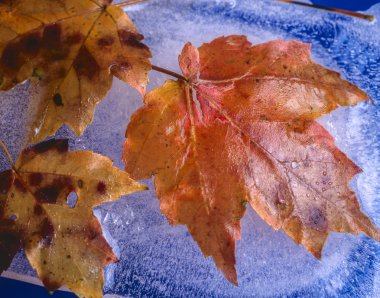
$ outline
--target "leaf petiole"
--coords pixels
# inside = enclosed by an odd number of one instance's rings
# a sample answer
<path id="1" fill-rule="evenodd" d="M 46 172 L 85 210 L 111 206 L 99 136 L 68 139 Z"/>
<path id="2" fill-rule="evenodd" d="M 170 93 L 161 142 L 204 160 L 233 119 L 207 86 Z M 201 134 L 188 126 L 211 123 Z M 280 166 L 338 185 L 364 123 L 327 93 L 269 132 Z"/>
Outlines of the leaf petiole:
<path id="1" fill-rule="evenodd" d="M 0 145 L 4 151 L 9 162 L 13 170 L 14 169 L 15 171 L 15 165 L 13 160 L 4 142 L 0 139 Z"/>
<path id="2" fill-rule="evenodd" d="M 152 66 L 152 70 L 166 74 L 176 78 L 180 80 L 182 80 L 188 82 L 188 80 L 184 77 L 181 75 L 177 73 L 160 67 L 153 65 Z"/>

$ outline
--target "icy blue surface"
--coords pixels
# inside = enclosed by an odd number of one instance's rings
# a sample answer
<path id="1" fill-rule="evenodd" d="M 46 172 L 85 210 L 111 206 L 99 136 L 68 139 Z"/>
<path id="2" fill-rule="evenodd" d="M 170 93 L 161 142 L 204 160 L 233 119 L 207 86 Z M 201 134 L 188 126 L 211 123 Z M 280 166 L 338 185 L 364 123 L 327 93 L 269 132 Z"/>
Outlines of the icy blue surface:
<path id="1" fill-rule="evenodd" d="M 242 222 L 243 230 L 242 240 L 237 243 L 237 266 L 239 278 L 239 287 L 231 286 L 216 268 L 211 259 L 205 259 L 184 226 L 170 227 L 160 212 L 151 181 L 147 181 L 151 191 L 128 196 L 119 201 L 97 209 L 96 214 L 101 220 L 107 237 L 122 261 L 106 268 L 106 293 L 137 297 L 280 297 L 332 297 L 336 296 L 359 297 L 380 297 L 380 244 L 362 235 L 331 234 L 323 253 L 322 262 L 317 260 L 281 232 L 275 232 L 258 217 L 252 210 L 248 211 Z M 364 210 L 380 227 L 380 28 L 378 22 L 371 23 L 345 16 L 270 1 L 232 0 L 152 0 L 145 4 L 130 7 L 129 13 L 143 34 L 154 55 L 153 63 L 177 71 L 177 57 L 186 41 L 192 41 L 196 46 L 222 35 L 245 34 L 255 43 L 281 38 L 298 40 L 312 43 L 313 58 L 322 64 L 342 73 L 345 78 L 353 82 L 370 94 L 377 105 L 363 104 L 353 108 L 339 109 L 319 121 L 336 137 L 338 146 L 364 170 L 352 183 Z M 125 129 L 132 113 L 141 103 L 140 95 L 116 79 L 113 89 L 97 109 L 94 122 L 81 138 L 75 138 L 68 128 L 62 128 L 56 136 L 71 138 L 71 148 L 93 150 L 113 158 L 117 166 L 122 167 L 121 152 Z M 2 104 L 0 108 L 0 137 L 6 141 L 15 159 L 24 144 L 23 135 L 28 112 L 27 99 L 28 83 L 6 94 L 0 94 Z M 34 274 L 21 252 L 14 261 L 11 270 L 25 274 Z M 152 73 L 149 89 L 160 86 L 167 77 L 161 74 Z M 375 5 L 367 12 L 380 18 L 380 5 Z M 0 153 L 1 170 L 6 167 L 5 157 Z"/>

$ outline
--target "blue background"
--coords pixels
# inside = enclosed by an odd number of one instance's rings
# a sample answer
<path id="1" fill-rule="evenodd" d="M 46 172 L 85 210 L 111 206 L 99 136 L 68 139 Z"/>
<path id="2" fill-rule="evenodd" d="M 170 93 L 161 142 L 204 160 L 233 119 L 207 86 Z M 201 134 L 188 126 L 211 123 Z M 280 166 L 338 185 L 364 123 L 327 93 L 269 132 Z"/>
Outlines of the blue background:
<path id="1" fill-rule="evenodd" d="M 76 296 L 70 293 L 58 291 L 52 295 L 48 294 L 48 293 L 44 288 L 23 282 L 13 280 L 6 278 L 0 278 L 0 296 L 5 298 L 10 297 L 28 297 L 35 298 L 33 297 L 42 298 L 46 297 L 61 298 L 71 298 Z M 349 1 L 345 0 L 336 1 L 328 0 L 315 0 L 311 2 L 318 5 L 350 10 L 357 11 L 361 11 L 369 9 L 373 5 L 380 2 L 380 0 L 353 0 Z"/>

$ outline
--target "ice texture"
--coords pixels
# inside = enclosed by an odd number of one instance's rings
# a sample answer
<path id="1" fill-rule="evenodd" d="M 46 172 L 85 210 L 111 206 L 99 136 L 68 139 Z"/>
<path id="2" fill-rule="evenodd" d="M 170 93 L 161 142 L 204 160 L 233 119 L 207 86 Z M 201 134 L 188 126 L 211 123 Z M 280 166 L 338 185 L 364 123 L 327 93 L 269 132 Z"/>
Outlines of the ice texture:
<path id="1" fill-rule="evenodd" d="M 237 267 L 239 278 L 239 288 L 228 283 L 217 269 L 211 259 L 204 257 L 184 226 L 171 227 L 160 212 L 152 180 L 148 180 L 150 191 L 123 197 L 120 201 L 106 204 L 94 210 L 103 225 L 105 235 L 112 245 L 121 262 L 106 267 L 106 293 L 135 297 L 325 297 L 343 296 L 352 297 L 380 297 L 380 245 L 364 235 L 355 236 L 335 233 L 330 236 L 323 252 L 322 262 L 317 260 L 280 231 L 276 233 L 249 208 L 242 222 L 242 240 L 237 243 Z M 154 55 L 153 64 L 179 72 L 177 58 L 184 44 L 189 41 L 198 46 L 221 35 L 246 34 L 252 42 L 258 43 L 280 38 L 311 42 L 313 58 L 323 65 L 338 71 L 347 79 L 355 83 L 369 93 L 376 105 L 365 103 L 352 108 L 341 108 L 319 120 L 334 136 L 339 147 L 363 169 L 363 173 L 357 176 L 352 182 L 363 209 L 379 227 L 380 225 L 380 28 L 378 21 L 372 23 L 350 17 L 272 1 L 232 0 L 151 0 L 145 3 L 129 7 L 128 12 L 143 34 Z M 137 92 L 115 79 L 113 87 L 105 100 L 98 106 L 93 123 L 79 139 L 65 126 L 57 132 L 57 136 L 70 138 L 71 149 L 82 149 L 91 150 L 111 157 L 117 166 L 122 168 L 121 153 L 125 132 L 130 116 L 143 103 Z M 0 94 L 0 137 L 5 140 L 14 158 L 18 155 L 25 143 L 24 136 L 28 113 L 28 84 L 24 84 L 7 93 Z M 15 260 L 10 270 L 25 274 L 34 274 L 21 252 Z M 151 72 L 149 90 L 161 85 L 168 76 Z M 380 18 L 380 5 L 375 5 L 367 12 Z M 8 166 L 4 156 L 0 153 L 1 170 Z"/>

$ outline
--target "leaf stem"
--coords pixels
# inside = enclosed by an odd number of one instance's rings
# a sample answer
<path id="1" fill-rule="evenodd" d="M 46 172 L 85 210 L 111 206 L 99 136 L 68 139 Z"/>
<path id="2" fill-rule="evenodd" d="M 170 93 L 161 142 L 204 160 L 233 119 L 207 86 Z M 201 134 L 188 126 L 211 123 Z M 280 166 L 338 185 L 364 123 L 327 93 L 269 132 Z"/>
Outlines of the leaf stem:
<path id="1" fill-rule="evenodd" d="M 131 5 L 136 4 L 147 1 L 148 0 L 131 0 L 127 1 L 124 1 L 120 3 L 116 4 L 115 5 L 115 6 L 120 7 L 125 7 Z"/>
<path id="2" fill-rule="evenodd" d="M 15 165 L 13 160 L 4 142 L 0 139 L 0 145 L 4 151 L 9 162 L 13 170 L 14 169 L 15 171 Z"/>
<path id="3" fill-rule="evenodd" d="M 152 64 L 152 69 L 158 72 L 159 72 L 169 75 L 178 79 L 181 80 L 188 82 L 188 80 L 184 77 L 181 75 L 177 73 L 160 67 L 153 65 Z"/>
<path id="4" fill-rule="evenodd" d="M 375 17 L 373 15 L 369 15 L 351 11 L 340 9 L 327 7 L 319 5 L 311 4 L 303 2 L 290 0 L 273 0 L 279 2 L 283 2 L 303 6 L 315 8 L 319 9 L 338 13 L 348 15 L 354 17 L 363 19 L 369 21 L 374 21 Z"/>

